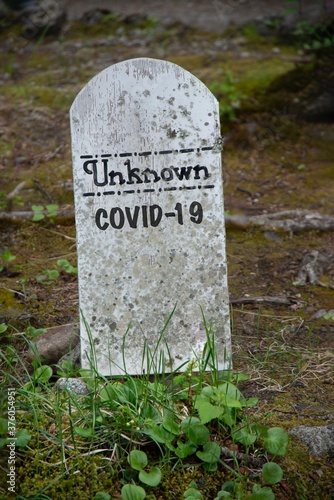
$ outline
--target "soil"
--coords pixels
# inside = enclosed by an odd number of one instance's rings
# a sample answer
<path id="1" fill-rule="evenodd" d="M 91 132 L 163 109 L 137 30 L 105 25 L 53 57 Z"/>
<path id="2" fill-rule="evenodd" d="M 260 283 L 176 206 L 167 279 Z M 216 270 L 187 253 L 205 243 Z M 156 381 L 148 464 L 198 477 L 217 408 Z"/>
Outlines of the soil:
<path id="1" fill-rule="evenodd" d="M 312 122 L 302 119 L 295 107 L 298 102 L 308 103 L 321 92 L 317 86 L 323 58 L 302 50 L 302 42 L 279 38 L 275 28 L 268 35 L 268 23 L 235 27 L 231 23 L 241 24 L 259 15 L 265 16 L 281 11 L 281 2 L 257 2 L 256 9 L 252 3 L 240 2 L 228 12 L 228 20 L 221 20 L 215 6 L 220 2 L 152 2 L 112 2 L 113 11 L 123 15 L 117 18 L 98 11 L 80 21 L 79 14 L 93 7 L 106 8 L 110 2 L 71 2 L 68 21 L 61 36 L 34 41 L 25 37 L 21 27 L 8 28 L 0 34 L 0 78 L 3 90 L 0 99 L 0 222 L 0 254 L 4 257 L 7 249 L 16 258 L 10 261 L 3 258 L 0 279 L 0 322 L 9 325 L 1 343 L 4 350 L 14 343 L 23 357 L 26 350 L 19 334 L 29 326 L 42 328 L 74 322 L 78 316 L 77 280 L 75 274 L 65 272 L 56 261 L 63 258 L 76 265 L 70 137 L 68 111 L 76 94 L 97 72 L 121 60 L 138 57 L 153 57 L 177 63 L 193 73 L 214 91 L 222 104 L 222 132 L 224 136 L 223 171 L 225 182 L 225 209 L 229 215 L 251 216 L 300 209 L 334 217 L 334 120 L 329 119 Z M 260 396 L 258 415 L 267 414 L 270 422 L 290 429 L 296 425 L 324 425 L 334 421 L 333 371 L 334 299 L 333 231 L 312 230 L 295 233 L 272 229 L 265 230 L 251 223 L 237 224 L 232 220 L 227 226 L 227 252 L 231 301 L 233 355 L 234 369 L 248 374 L 252 378 L 242 386 L 246 396 Z M 311 491 L 322 491 L 322 499 L 331 498 L 331 459 L 310 459 L 304 449 L 308 469 L 293 462 L 286 489 L 282 487 L 277 498 L 317 498 L 316 494 L 299 496 L 299 482 Z M 316 280 L 301 271 L 304 259 L 316 250 L 324 266 L 314 270 Z M 43 206 L 45 218 L 38 222 L 32 222 L 33 206 Z M 303 2 L 305 15 L 316 16 L 314 2 Z M 39 278 L 57 269 L 60 274 L 57 279 Z M 57 204 L 58 215 L 52 216 L 45 206 Z M 323 470 L 323 491 L 317 472 Z M 286 299 L 284 303 L 265 299 Z M 326 70 L 328 82 L 332 74 Z M 223 33 L 224 22 L 229 29 Z"/>
<path id="2" fill-rule="evenodd" d="M 109 9 L 115 12 L 126 15 L 142 14 L 173 22 L 180 22 L 188 26 L 197 27 L 205 31 L 222 32 L 232 24 L 241 25 L 251 21 L 279 16 L 286 13 L 287 9 L 283 2 L 275 0 L 259 0 L 251 2 L 247 0 L 232 0 L 225 2 L 218 0 L 205 1 L 201 0 L 172 0 L 168 1 L 160 0 L 148 0 L 144 2 L 140 0 L 123 1 L 113 0 L 111 4 L 110 0 L 74 0 L 67 6 L 69 19 L 79 18 L 86 12 L 92 9 Z M 307 20 L 321 18 L 334 8 L 331 2 L 316 2 L 309 0 L 303 0 L 298 15 Z M 290 23 L 298 14 L 294 12 L 290 12 L 286 20 Z"/>

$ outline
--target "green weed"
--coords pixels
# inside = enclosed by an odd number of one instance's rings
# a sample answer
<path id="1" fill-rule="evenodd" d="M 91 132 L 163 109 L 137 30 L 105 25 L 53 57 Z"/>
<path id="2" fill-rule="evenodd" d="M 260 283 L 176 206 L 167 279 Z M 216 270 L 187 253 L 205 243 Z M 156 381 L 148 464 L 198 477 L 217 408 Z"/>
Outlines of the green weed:
<path id="1" fill-rule="evenodd" d="M 334 321 L 334 310 L 332 309 L 330 310 L 323 315 L 324 319 L 332 321 Z"/>
<path id="2" fill-rule="evenodd" d="M 6 250 L 5 250 L 3 254 L 0 254 L 0 260 L 1 260 L 5 263 L 10 263 L 17 258 L 16 257 L 16 256 L 12 254 L 10 250 L 8 249 Z M 0 264 L 0 273 L 5 267 L 5 266 Z"/>
<path id="3" fill-rule="evenodd" d="M 36 281 L 40 283 L 45 285 L 49 285 L 55 282 L 60 276 L 60 272 L 64 272 L 64 273 L 69 274 L 77 275 L 78 271 L 77 272 L 77 267 L 71 265 L 68 260 L 64 259 L 57 259 L 57 265 L 60 269 L 60 271 L 56 269 L 44 269 L 41 274 L 36 277 Z"/>
<path id="4" fill-rule="evenodd" d="M 235 81 L 231 71 L 227 69 L 225 77 L 225 81 L 212 83 L 209 87 L 212 93 L 216 96 L 219 101 L 219 107 L 221 118 L 225 120 L 232 121 L 236 119 L 236 110 L 240 107 L 242 99 L 245 99 L 245 96 L 237 89 L 235 85 Z"/>
<path id="5" fill-rule="evenodd" d="M 53 283 L 59 276 L 60 275 L 58 270 L 54 270 L 45 269 L 42 273 L 36 277 L 36 281 L 45 285 L 49 285 Z"/>
<path id="6" fill-rule="evenodd" d="M 299 21 L 293 33 L 296 37 L 298 41 L 302 43 L 304 49 L 311 51 L 327 48 L 333 46 L 334 42 L 334 34 L 332 29 L 324 23 L 318 24 L 312 24 L 307 21 Z"/>
<path id="7" fill-rule="evenodd" d="M 46 218 L 48 218 L 52 219 L 57 216 L 57 212 L 59 207 L 55 204 L 50 204 L 45 206 L 41 205 L 32 205 L 32 209 L 34 213 L 33 218 L 32 216 L 32 221 L 36 222 L 42 220 Z"/>
<path id="8" fill-rule="evenodd" d="M 77 275 L 78 273 L 77 267 L 72 266 L 67 259 L 59 259 L 58 261 L 57 259 L 57 264 L 62 270 L 68 274 L 72 274 Z"/>

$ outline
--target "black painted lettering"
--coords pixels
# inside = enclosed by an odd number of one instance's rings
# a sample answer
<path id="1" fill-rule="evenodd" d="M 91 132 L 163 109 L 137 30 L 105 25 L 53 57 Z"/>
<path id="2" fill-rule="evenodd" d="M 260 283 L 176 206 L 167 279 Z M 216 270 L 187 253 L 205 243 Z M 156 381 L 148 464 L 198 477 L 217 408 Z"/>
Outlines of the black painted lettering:
<path id="1" fill-rule="evenodd" d="M 98 161 L 97 159 L 89 159 L 83 163 L 83 169 L 85 173 L 89 174 L 93 174 L 93 170 L 90 170 L 88 167 L 89 164 L 92 164 L 95 168 Z"/>
<path id="2" fill-rule="evenodd" d="M 144 176 L 144 181 L 145 183 L 149 183 L 151 182 L 151 178 L 150 180 L 149 176 L 151 173 L 154 177 L 153 182 L 158 182 L 160 179 L 160 177 L 156 171 L 148 168 L 146 168 L 142 173 Z"/>
<path id="3" fill-rule="evenodd" d="M 109 216 L 111 226 L 116 229 L 120 229 L 123 228 L 125 220 L 124 214 L 122 210 L 118 207 L 114 208 L 112 208 L 110 212 L 110 218 Z"/>
<path id="4" fill-rule="evenodd" d="M 176 212 L 177 210 L 178 223 L 181 225 L 183 225 L 183 218 L 182 207 L 181 203 L 177 203 L 175 207 Z"/>
<path id="5" fill-rule="evenodd" d="M 192 202 L 189 208 L 189 212 L 191 216 L 190 219 L 193 222 L 197 224 L 199 224 L 202 222 L 203 218 L 203 209 L 201 203 L 197 202 Z"/>
<path id="6" fill-rule="evenodd" d="M 131 228 L 137 228 L 137 225 L 140 208 L 139 206 L 135 206 L 132 215 L 130 207 L 125 207 L 125 211 L 127 219 Z"/>
<path id="7" fill-rule="evenodd" d="M 171 167 L 180 181 L 184 179 L 188 180 L 191 172 L 193 168 L 192 166 L 187 166 L 189 167 L 181 167 L 183 168 L 175 167 Z"/>
<path id="8" fill-rule="evenodd" d="M 120 172 L 115 172 L 113 169 L 109 174 L 110 182 L 109 180 L 109 185 L 116 185 L 115 178 L 115 177 L 119 177 L 118 178 L 119 185 L 121 185 L 125 183 L 127 181 L 125 181 L 122 173 Z"/>
<path id="9" fill-rule="evenodd" d="M 172 169 L 168 168 L 163 168 L 160 173 L 161 177 L 164 181 L 168 181 L 172 180 L 174 176 L 173 173 Z"/>
<path id="10" fill-rule="evenodd" d="M 128 178 L 127 184 L 134 184 L 133 177 L 136 181 L 136 183 L 143 183 L 142 179 L 139 177 L 138 173 L 140 173 L 140 169 L 138 168 L 131 168 L 131 165 L 130 160 L 126 160 L 126 162 L 124 162 L 124 165 L 127 166 L 127 170 Z"/>
<path id="11" fill-rule="evenodd" d="M 96 163 L 93 167 L 93 171 L 94 183 L 96 186 L 104 186 L 108 184 L 108 159 L 102 159 L 103 167 L 103 180 L 101 181 L 98 180 L 98 169 Z"/>
<path id="12" fill-rule="evenodd" d="M 102 180 L 98 180 L 98 169 L 97 165 L 98 161 L 97 159 L 91 159 L 86 161 L 85 161 L 83 165 L 83 170 L 88 174 L 93 174 L 94 184 L 97 186 L 104 186 L 109 183 L 108 182 L 108 159 L 102 159 L 103 167 L 103 176 Z M 92 165 L 92 169 L 87 168 L 90 164 Z"/>
<path id="13" fill-rule="evenodd" d="M 99 229 L 104 231 L 105 230 L 108 228 L 109 224 L 106 222 L 104 222 L 103 226 L 101 223 L 101 218 L 106 219 L 108 218 L 108 214 L 106 210 L 101 208 L 97 210 L 95 217 L 95 222 L 97 226 Z"/>
<path id="14" fill-rule="evenodd" d="M 206 179 L 210 177 L 210 175 L 207 168 L 208 167 L 197 165 L 194 168 L 195 174 L 194 179 L 198 180 L 200 177 L 199 173 L 202 169 L 204 172 L 204 179 Z"/>
<path id="15" fill-rule="evenodd" d="M 150 213 L 150 222 L 152 227 L 157 227 L 160 222 L 162 218 L 163 212 L 161 207 L 157 205 L 153 205 L 149 207 Z"/>
<path id="16" fill-rule="evenodd" d="M 147 208 L 149 208 L 145 205 L 143 205 L 142 208 L 143 227 L 148 227 L 148 219 Z"/>

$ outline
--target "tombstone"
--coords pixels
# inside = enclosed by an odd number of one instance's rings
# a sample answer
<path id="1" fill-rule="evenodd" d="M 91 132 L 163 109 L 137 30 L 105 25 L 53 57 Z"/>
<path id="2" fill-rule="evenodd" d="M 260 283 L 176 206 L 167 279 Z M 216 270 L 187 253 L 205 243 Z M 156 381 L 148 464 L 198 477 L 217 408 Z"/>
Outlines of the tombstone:
<path id="1" fill-rule="evenodd" d="M 140 374 L 146 371 L 185 369 L 186 362 L 201 356 L 206 340 L 205 320 L 215 334 L 215 345 L 220 370 L 230 367 L 230 335 L 221 160 L 222 141 L 220 134 L 218 103 L 206 86 L 190 73 L 170 62 L 146 58 L 138 58 L 113 65 L 95 76 L 78 94 L 71 108 L 71 124 L 79 279 L 79 299 L 81 314 L 81 332 L 82 366 L 87 369 L 94 360 L 99 373 L 106 375 Z M 147 366 L 145 355 L 150 351 L 156 365 Z"/>

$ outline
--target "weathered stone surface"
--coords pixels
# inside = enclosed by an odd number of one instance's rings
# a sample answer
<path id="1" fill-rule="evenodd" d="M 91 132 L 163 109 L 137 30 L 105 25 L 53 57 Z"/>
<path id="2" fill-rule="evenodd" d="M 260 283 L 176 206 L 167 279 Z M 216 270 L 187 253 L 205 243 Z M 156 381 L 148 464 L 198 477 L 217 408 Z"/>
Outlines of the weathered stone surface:
<path id="1" fill-rule="evenodd" d="M 307 445 L 311 453 L 315 456 L 321 457 L 321 456 L 325 455 L 334 450 L 334 425 L 320 426 L 313 426 L 315 427 L 301 425 L 295 428 L 290 431 L 292 435 L 296 437 L 305 444 Z"/>
<path id="2" fill-rule="evenodd" d="M 161 345 L 165 353 L 166 371 L 170 371 L 201 354 L 207 338 L 201 308 L 216 337 L 216 349 L 220 369 L 228 368 L 230 361 L 230 333 L 226 262 L 221 158 L 222 142 L 220 135 L 218 102 L 205 85 L 187 71 L 169 62 L 143 58 L 115 64 L 94 77 L 77 96 L 71 108 L 71 121 L 77 236 L 80 305 L 83 315 L 81 326 L 82 366 L 88 368 L 94 357 L 90 347 L 93 341 L 98 369 L 102 374 L 140 373 L 162 369 L 142 363 L 144 349 L 154 352 L 165 323 L 175 307 L 175 311 L 164 333 Z M 165 341 L 169 346 L 170 358 L 165 345 Z M 160 347 L 157 351 L 156 362 L 159 358 Z M 90 340 L 87 325 L 92 335 Z"/>
<path id="3" fill-rule="evenodd" d="M 80 339 L 79 332 L 79 327 L 76 325 L 71 324 L 49 328 L 48 327 L 47 331 L 39 336 L 36 341 L 36 350 L 43 362 L 49 364 L 54 364 L 58 363 L 59 359 L 67 353 L 71 349 L 77 345 Z M 34 358 L 34 354 L 33 349 L 29 348 L 26 357 L 27 361 L 31 362 Z"/>
<path id="4" fill-rule="evenodd" d="M 79 395 L 85 395 L 89 394 L 89 392 L 86 384 L 83 379 L 77 378 L 59 378 L 55 384 L 54 386 L 54 390 L 66 391 Z"/>

